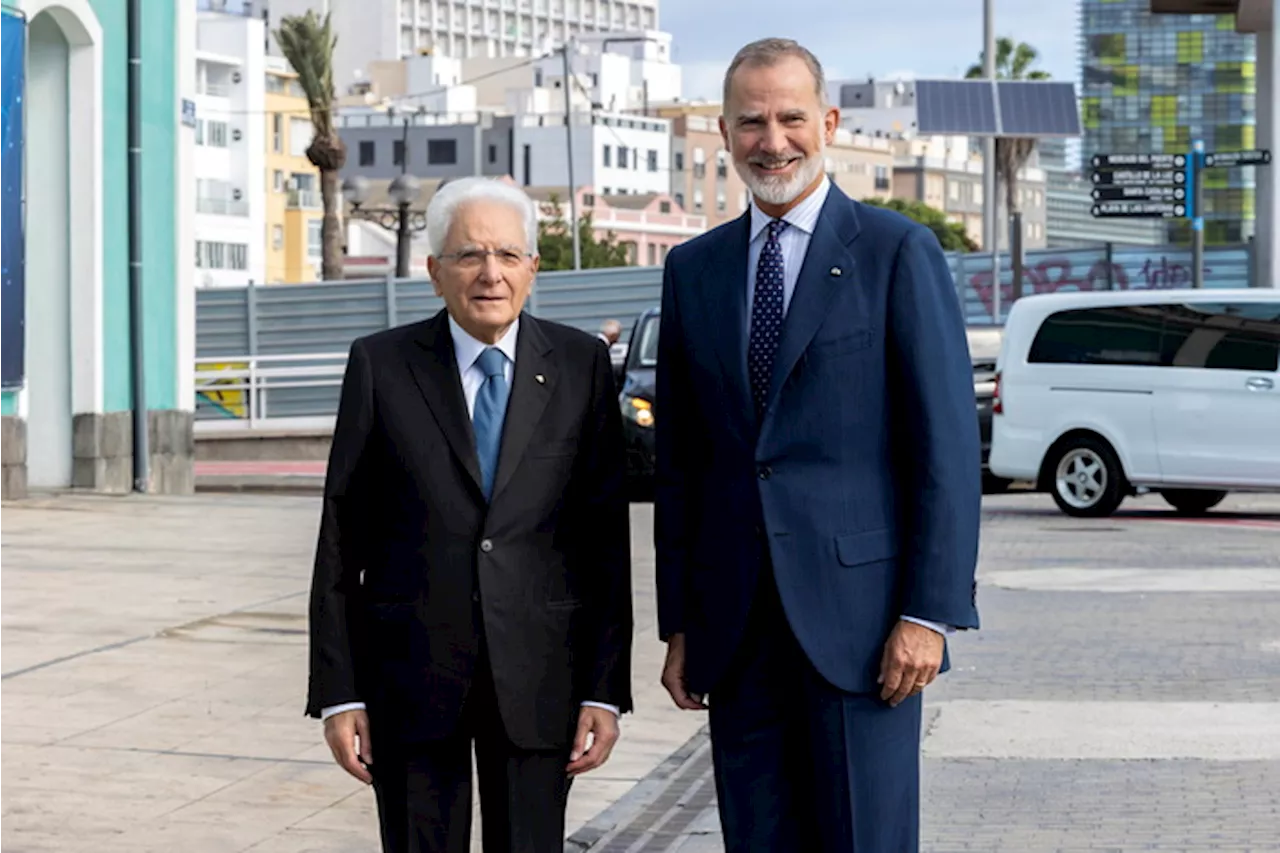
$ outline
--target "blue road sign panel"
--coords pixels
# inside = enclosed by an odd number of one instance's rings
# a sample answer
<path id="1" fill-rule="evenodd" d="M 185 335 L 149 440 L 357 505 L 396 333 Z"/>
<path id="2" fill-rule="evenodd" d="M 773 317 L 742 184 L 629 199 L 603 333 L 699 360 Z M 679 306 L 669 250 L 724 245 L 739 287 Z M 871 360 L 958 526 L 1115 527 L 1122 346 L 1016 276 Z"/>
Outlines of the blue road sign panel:
<path id="1" fill-rule="evenodd" d="M 1140 187 L 1159 186 L 1183 186 L 1186 182 L 1186 170 L 1126 169 L 1116 170 L 1094 171 L 1091 177 L 1094 184 L 1100 186 L 1136 186 Z"/>
<path id="2" fill-rule="evenodd" d="M 1002 135 L 1032 137 L 1061 136 L 1080 136 L 1081 128 L 1074 84 L 1042 81 L 1000 81 L 998 85 L 999 105 L 999 124 Z"/>
<path id="3" fill-rule="evenodd" d="M 1232 152 L 1214 152 L 1205 154 L 1204 163 L 1206 167 L 1225 167 L 1255 165 L 1270 165 L 1271 153 L 1268 149 L 1255 149 L 1255 150 Z"/>
<path id="4" fill-rule="evenodd" d="M 1100 201 L 1092 206 L 1091 212 L 1094 217 L 1104 218 L 1113 217 L 1157 218 L 1180 218 L 1186 216 L 1186 206 L 1184 202 L 1176 201 Z"/>

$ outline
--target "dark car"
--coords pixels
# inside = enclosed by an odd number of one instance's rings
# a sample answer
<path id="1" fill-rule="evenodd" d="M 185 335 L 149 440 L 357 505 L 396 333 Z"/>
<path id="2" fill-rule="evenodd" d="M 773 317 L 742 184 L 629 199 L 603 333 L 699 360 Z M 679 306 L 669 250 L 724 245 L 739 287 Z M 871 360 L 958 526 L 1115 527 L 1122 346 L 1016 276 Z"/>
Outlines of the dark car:
<path id="1" fill-rule="evenodd" d="M 1006 490 L 1010 486 L 1010 481 L 990 475 L 988 461 L 991 447 L 993 406 L 996 365 L 1002 338 L 1001 328 L 994 326 L 971 326 L 966 330 L 972 364 L 977 413 L 981 443 L 981 459 L 984 493 L 997 493 Z"/>
<path id="2" fill-rule="evenodd" d="M 651 308 L 642 313 L 636 320 L 628 344 L 620 382 L 619 402 L 621 407 L 627 458 L 627 476 L 629 488 L 634 497 L 646 499 L 652 496 L 655 450 L 654 428 L 655 418 L 654 403 L 655 373 L 657 360 L 660 308 Z"/>

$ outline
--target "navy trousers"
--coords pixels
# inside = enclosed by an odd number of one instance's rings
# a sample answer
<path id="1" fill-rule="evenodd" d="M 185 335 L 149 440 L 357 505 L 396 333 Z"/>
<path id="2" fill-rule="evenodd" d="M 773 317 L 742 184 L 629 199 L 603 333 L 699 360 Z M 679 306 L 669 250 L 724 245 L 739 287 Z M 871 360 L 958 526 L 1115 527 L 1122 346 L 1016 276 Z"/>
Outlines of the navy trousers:
<path id="1" fill-rule="evenodd" d="M 848 694 L 837 689 L 816 672 L 796 640 L 783 613 L 771 572 L 764 572 L 745 636 L 729 671 L 708 697 L 715 782 L 727 853 L 918 853 L 921 696 L 917 695 L 892 708 L 877 695 Z"/>

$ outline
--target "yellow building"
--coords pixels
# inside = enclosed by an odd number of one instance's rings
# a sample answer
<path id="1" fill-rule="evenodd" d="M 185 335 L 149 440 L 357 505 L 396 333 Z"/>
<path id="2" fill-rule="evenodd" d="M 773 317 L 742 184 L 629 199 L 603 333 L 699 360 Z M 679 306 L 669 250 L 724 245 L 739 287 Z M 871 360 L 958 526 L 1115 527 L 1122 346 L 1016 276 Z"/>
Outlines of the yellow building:
<path id="1" fill-rule="evenodd" d="M 312 128 L 306 99 L 294 73 L 282 59 L 267 57 L 264 104 L 266 128 L 265 136 L 266 200 L 265 211 L 266 281 L 270 284 L 317 281 L 321 264 L 321 229 L 322 213 L 318 171 L 304 155 L 312 137 Z"/>

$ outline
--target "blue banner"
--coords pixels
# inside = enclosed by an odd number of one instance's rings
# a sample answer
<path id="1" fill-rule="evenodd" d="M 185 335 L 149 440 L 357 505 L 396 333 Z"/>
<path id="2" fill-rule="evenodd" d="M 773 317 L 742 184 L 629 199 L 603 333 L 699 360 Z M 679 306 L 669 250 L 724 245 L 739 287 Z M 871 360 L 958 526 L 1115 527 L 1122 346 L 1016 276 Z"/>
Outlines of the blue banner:
<path id="1" fill-rule="evenodd" d="M 2 271 L 0 290 L 0 377 L 4 389 L 20 388 L 24 378 L 25 249 L 23 187 L 26 20 L 18 14 L 6 8 L 0 20 L 0 55 L 2 62 L 0 73 L 0 148 L 2 152 L 2 204 L 0 211 L 0 264 Z"/>

